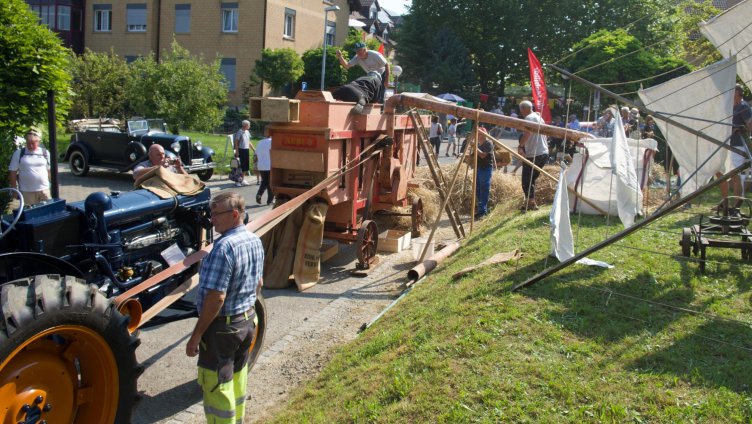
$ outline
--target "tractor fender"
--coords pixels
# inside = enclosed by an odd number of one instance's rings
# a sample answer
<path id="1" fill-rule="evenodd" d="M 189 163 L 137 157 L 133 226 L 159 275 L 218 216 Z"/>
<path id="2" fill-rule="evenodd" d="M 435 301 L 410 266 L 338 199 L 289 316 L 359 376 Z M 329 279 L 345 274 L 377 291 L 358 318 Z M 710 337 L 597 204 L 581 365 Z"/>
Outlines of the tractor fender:
<path id="1" fill-rule="evenodd" d="M 4 270 L 6 278 L 11 279 L 17 279 L 30 277 L 36 275 L 53 274 L 66 275 L 79 278 L 83 278 L 84 274 L 74 265 L 62 259 L 47 254 L 31 252 L 13 252 L 9 253 L 0 254 L 0 270 Z"/>

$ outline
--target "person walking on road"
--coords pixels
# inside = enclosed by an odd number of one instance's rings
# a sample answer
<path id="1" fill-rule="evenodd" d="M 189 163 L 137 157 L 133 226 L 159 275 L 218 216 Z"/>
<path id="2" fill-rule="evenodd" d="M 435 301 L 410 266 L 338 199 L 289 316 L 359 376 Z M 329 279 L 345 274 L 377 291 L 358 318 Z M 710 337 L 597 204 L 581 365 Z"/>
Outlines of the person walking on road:
<path id="1" fill-rule="evenodd" d="M 205 415 L 208 423 L 240 423 L 244 421 L 249 352 L 253 340 L 256 323 L 254 306 L 262 285 L 264 254 L 261 239 L 244 227 L 245 202 L 238 193 L 225 191 L 213 198 L 210 204 L 211 220 L 215 231 L 221 234 L 208 255 L 203 261 L 200 268 L 197 307 L 199 316 L 194 329 L 186 345 L 186 355 L 190 357 L 198 356 L 198 383 L 202 389 Z"/>
<path id="2" fill-rule="evenodd" d="M 441 139 L 443 132 L 442 126 L 439 122 L 439 117 L 435 115 L 431 117 L 431 124 L 429 130 L 429 140 L 431 144 L 434 148 L 436 153 L 436 157 L 438 158 L 440 154 L 440 149 Z"/>
<path id="3" fill-rule="evenodd" d="M 41 133 L 34 129 L 30 129 L 25 135 L 26 145 L 13 153 L 9 165 L 9 184 L 11 188 L 16 188 L 21 192 L 25 205 L 31 206 L 51 198 L 50 191 L 50 161 L 49 152 L 40 145 Z M 18 208 L 21 204 L 15 198 L 9 205 L 10 210 Z"/>
<path id="4" fill-rule="evenodd" d="M 250 126 L 250 121 L 243 119 L 241 129 L 236 132 L 233 138 L 235 157 L 239 159 L 244 178 L 246 174 L 250 177 L 250 151 L 253 147 L 250 141 L 250 134 L 249 130 Z M 235 184 L 237 187 L 250 185 L 245 178 L 244 180 Z"/>
<path id="5" fill-rule="evenodd" d="M 258 171 L 261 179 L 261 184 L 256 195 L 256 200 L 257 204 L 261 204 L 264 191 L 267 191 L 267 205 L 271 204 L 273 200 L 273 193 L 270 184 L 271 162 L 270 153 L 272 142 L 271 138 L 268 135 L 259 141 L 256 147 L 256 155 L 258 159 L 257 164 Z"/>
<path id="6" fill-rule="evenodd" d="M 534 133 L 525 129 L 519 142 L 518 153 L 522 155 L 537 167 L 542 168 L 547 163 L 548 155 L 547 137 L 539 133 Z M 538 206 L 535 200 L 535 187 L 536 181 L 539 175 L 539 171 L 525 162 L 522 166 L 522 186 L 525 197 L 525 203 L 519 208 L 524 211 L 529 210 L 537 210 Z M 520 112 L 523 119 L 538 125 L 545 124 L 539 113 L 533 111 L 533 107 L 531 102 L 526 100 L 520 103 Z"/>

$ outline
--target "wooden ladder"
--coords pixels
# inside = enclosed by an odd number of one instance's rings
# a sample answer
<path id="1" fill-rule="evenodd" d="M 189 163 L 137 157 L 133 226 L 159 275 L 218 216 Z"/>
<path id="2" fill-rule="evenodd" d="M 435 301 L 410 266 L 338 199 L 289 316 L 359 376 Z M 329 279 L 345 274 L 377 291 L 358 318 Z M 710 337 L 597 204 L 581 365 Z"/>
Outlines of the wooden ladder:
<path id="1" fill-rule="evenodd" d="M 417 111 L 412 110 L 408 113 L 417 131 L 418 144 L 422 151 L 440 196 L 441 202 L 444 203 L 445 199 L 451 194 L 447 192 L 447 181 L 439 165 L 437 157 L 431 144 L 428 136 L 428 132 L 424 126 Z M 456 235 L 459 238 L 465 238 L 465 231 L 453 199 L 450 198 L 446 203 L 445 210 Z"/>

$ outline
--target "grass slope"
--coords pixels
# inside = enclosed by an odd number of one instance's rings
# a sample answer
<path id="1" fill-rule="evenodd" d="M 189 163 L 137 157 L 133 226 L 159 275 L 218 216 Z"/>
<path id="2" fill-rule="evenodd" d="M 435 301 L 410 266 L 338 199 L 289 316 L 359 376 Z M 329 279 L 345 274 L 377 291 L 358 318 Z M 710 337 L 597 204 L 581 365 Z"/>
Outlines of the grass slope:
<path id="1" fill-rule="evenodd" d="M 526 214 L 497 209 L 464 244 L 461 249 L 355 341 L 340 349 L 327 367 L 306 386 L 298 390 L 273 422 L 286 423 L 395 422 L 751 422 L 752 400 L 750 393 L 752 338 L 750 307 L 750 266 L 740 265 L 739 250 L 710 249 L 707 272 L 701 274 L 697 263 L 678 259 L 681 228 L 697 222 L 697 214 L 708 210 L 708 205 L 675 213 L 591 257 L 616 265 L 611 269 L 574 265 L 515 294 L 509 288 L 557 262 L 546 257 L 549 247 L 548 209 Z M 611 218 L 609 227 L 603 217 L 571 216 L 579 251 L 621 230 L 618 218 Z M 497 253 L 520 248 L 524 256 L 519 262 L 492 266 L 453 281 L 450 275 Z"/>

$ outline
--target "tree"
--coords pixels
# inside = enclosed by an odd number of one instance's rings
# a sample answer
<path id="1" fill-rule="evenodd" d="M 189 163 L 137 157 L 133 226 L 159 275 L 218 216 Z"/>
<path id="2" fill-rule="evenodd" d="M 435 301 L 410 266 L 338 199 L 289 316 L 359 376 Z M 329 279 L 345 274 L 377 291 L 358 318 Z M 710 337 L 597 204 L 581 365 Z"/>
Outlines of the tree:
<path id="1" fill-rule="evenodd" d="M 684 57 L 688 57 L 694 68 L 700 68 L 709 65 L 722 59 L 722 56 L 711 42 L 700 35 L 699 30 L 699 24 L 707 19 L 720 13 L 711 0 L 698 1 L 696 0 L 686 0 L 677 5 L 677 13 L 678 17 L 677 26 L 677 34 Z"/>
<path id="2" fill-rule="evenodd" d="M 684 62 L 676 57 L 661 58 L 652 52 L 643 48 L 642 42 L 622 29 L 618 29 L 614 31 L 601 30 L 574 45 L 572 49 L 575 53 L 565 61 L 565 67 L 582 78 L 599 84 L 620 83 L 615 91 L 626 95 L 635 98 L 635 94 L 641 85 L 649 86 L 654 84 L 656 76 L 676 68 L 670 77 L 678 76 L 689 71 Z M 574 86 L 573 91 L 579 94 L 581 98 L 586 98 L 588 90 L 581 86 Z"/>
<path id="3" fill-rule="evenodd" d="M 573 44 L 601 28 L 610 29 L 629 27 L 629 33 L 666 54 L 675 50 L 675 42 L 666 36 L 673 28 L 670 15 L 674 9 L 672 0 L 646 0 L 639 2 L 626 2 L 614 0 L 542 0 L 534 2 L 521 2 L 514 0 L 413 0 L 411 10 L 394 36 L 398 43 L 397 60 L 404 68 L 403 79 L 418 83 L 431 69 L 427 55 L 432 51 L 434 39 L 425 35 L 435 33 L 435 28 L 447 27 L 452 29 L 467 50 L 467 59 L 472 65 L 478 87 L 483 93 L 503 95 L 507 83 L 529 83 L 529 70 L 527 60 L 527 48 L 533 49 L 542 63 L 550 63 L 565 57 Z"/>
<path id="4" fill-rule="evenodd" d="M 108 53 L 98 53 L 87 49 L 83 55 L 73 58 L 73 82 L 72 89 L 75 94 L 73 98 L 72 116 L 81 117 L 125 117 L 127 97 L 126 88 L 130 73 L 127 63 L 112 51 Z"/>
<path id="5" fill-rule="evenodd" d="M 70 82 L 68 61 L 69 55 L 57 36 L 39 22 L 37 16 L 33 14 L 26 3 L 21 0 L 2 0 L 0 4 L 0 60 L 3 64 L 0 68 L 0 144 L 0 167 L 6 171 L 10 155 L 14 149 L 12 141 L 14 135 L 23 133 L 29 126 L 46 122 L 47 118 L 47 91 L 54 90 L 56 97 L 56 111 L 58 121 L 62 121 L 66 115 L 70 104 L 68 94 Z M 0 185 L 7 187 L 7 172 L 0 172 Z"/>
<path id="6" fill-rule="evenodd" d="M 135 112 L 145 116 L 164 118 L 173 133 L 177 133 L 182 128 L 199 131 L 209 131 L 222 122 L 223 110 L 227 100 L 227 83 L 220 69 L 220 58 L 215 59 L 212 63 L 205 63 L 202 56 L 192 56 L 189 51 L 173 40 L 170 51 L 164 54 L 160 63 L 156 62 L 153 55 L 139 59 L 130 64 L 131 73 L 127 86 L 129 101 Z"/>
<path id="7" fill-rule="evenodd" d="M 316 89 L 320 88 L 321 74 L 321 65 L 323 48 L 317 48 L 308 50 L 304 53 L 302 58 L 305 72 L 301 79 L 307 82 L 310 89 Z M 346 83 L 348 75 L 346 70 L 340 65 L 335 53 L 337 49 L 331 48 L 327 48 L 327 57 L 324 87 L 333 87 L 342 85 Z"/>
<path id="8" fill-rule="evenodd" d="M 283 87 L 287 84 L 297 81 L 305 72 L 303 61 L 293 49 L 289 48 L 282 48 L 278 49 L 263 49 L 261 59 L 255 61 L 254 74 L 259 78 L 269 84 L 273 89 L 277 90 Z"/>

